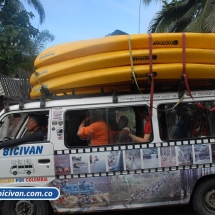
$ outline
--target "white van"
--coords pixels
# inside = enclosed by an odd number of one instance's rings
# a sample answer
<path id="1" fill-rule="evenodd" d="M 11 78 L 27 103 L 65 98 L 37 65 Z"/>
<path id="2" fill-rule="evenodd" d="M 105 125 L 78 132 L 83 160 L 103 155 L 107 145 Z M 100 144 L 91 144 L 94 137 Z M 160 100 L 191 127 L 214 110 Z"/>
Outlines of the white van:
<path id="1" fill-rule="evenodd" d="M 2 142 L 15 138 L 20 138 L 26 135 L 26 126 L 29 115 L 33 113 L 48 119 L 47 134 L 43 141 L 25 143 L 11 148 L 4 148 L 0 150 L 0 187 L 51 187 L 58 187 L 61 195 L 57 201 L 24 201 L 14 200 L 1 202 L 4 215 L 15 215 L 18 207 L 30 210 L 37 210 L 37 215 L 48 214 L 49 206 L 57 213 L 77 213 L 81 211 L 88 212 L 169 205 L 186 204 L 191 203 L 198 215 L 214 215 L 215 207 L 214 203 L 215 165 L 215 112 L 201 109 L 195 102 L 199 102 L 208 109 L 215 107 L 215 90 L 200 90 L 192 92 L 193 99 L 185 92 L 184 99 L 177 104 L 179 100 L 177 92 L 169 90 L 161 93 L 155 92 L 153 96 L 153 114 L 150 118 L 151 131 L 149 140 L 145 142 L 137 141 L 136 137 L 140 138 L 144 136 L 146 122 L 140 115 L 138 110 L 144 107 L 150 110 L 149 106 L 150 98 L 149 94 L 136 94 L 129 92 L 110 94 L 72 96 L 54 97 L 47 100 L 34 101 L 8 107 L 1 111 L 0 118 L 0 138 Z M 80 126 L 85 119 L 91 119 L 96 115 L 98 121 L 106 125 L 107 139 L 99 142 L 99 135 L 95 136 L 92 129 L 88 135 L 78 136 Z M 10 164 L 13 159 L 25 160 L 31 158 L 31 164 L 23 165 Z M 128 120 L 123 128 L 119 129 L 119 121 L 122 116 Z M 84 126 L 86 131 L 92 123 L 88 121 Z"/>

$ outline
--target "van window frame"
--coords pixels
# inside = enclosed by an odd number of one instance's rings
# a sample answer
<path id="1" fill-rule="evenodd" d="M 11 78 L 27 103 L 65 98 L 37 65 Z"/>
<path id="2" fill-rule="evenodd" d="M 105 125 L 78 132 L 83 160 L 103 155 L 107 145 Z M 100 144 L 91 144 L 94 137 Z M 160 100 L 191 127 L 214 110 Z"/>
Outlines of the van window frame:
<path id="1" fill-rule="evenodd" d="M 51 140 L 50 139 L 50 129 L 51 113 L 51 108 L 46 108 L 48 109 L 40 109 L 24 110 L 20 113 L 25 113 L 26 115 L 24 120 L 14 138 L 15 139 L 17 139 L 23 137 L 27 131 L 27 128 L 26 128 L 29 116 L 29 114 L 42 113 L 47 115 L 48 113 L 48 119 L 47 124 L 48 128 L 47 137 L 47 141 Z M 11 111 L 2 115 L 1 120 L 2 121 L 7 117 L 12 114 L 17 114 L 21 112 L 15 111 Z"/>
<path id="2" fill-rule="evenodd" d="M 185 101 L 178 104 L 174 109 L 174 110 L 169 111 L 164 111 L 166 105 L 172 105 L 172 108 L 175 104 L 175 102 L 168 101 L 168 103 L 162 103 L 158 104 L 157 115 L 157 120 L 159 128 L 159 136 L 162 141 L 171 141 L 192 140 L 206 138 L 210 138 L 215 136 L 215 131 L 213 135 L 211 123 L 210 122 L 212 117 L 209 116 L 209 113 L 214 114 L 214 118 L 215 116 L 215 112 L 204 112 L 204 109 L 201 109 L 195 102 L 191 100 L 192 101 L 188 100 L 190 101 Z M 193 111 L 196 111 L 198 116 L 199 116 L 198 113 L 199 110 L 202 114 L 200 117 L 206 113 L 206 118 L 208 129 L 209 135 L 207 136 L 196 136 L 176 138 L 170 138 L 169 135 L 170 129 L 168 126 L 167 118 L 167 114 L 170 114 L 171 111 L 175 116 L 179 116 L 179 112 L 177 115 L 177 108 L 182 108 L 183 106 L 183 108 L 188 107 L 187 111 L 192 111 L 191 110 L 194 106 Z M 205 106 L 207 104 L 211 102 L 212 104 L 213 102 L 215 107 L 215 100 L 198 100 L 198 102 L 199 102 Z M 163 114 L 162 116 L 163 118 L 165 114 L 165 122 L 163 126 L 163 120 L 162 122 L 159 118 L 159 114 Z M 163 129 L 164 127 L 166 138 L 162 137 L 162 127 Z M 190 116 L 195 113 L 190 112 Z M 174 111 L 176 112 L 174 113 L 173 111 Z"/>
<path id="3" fill-rule="evenodd" d="M 67 113 L 70 112 L 77 112 L 75 111 L 85 112 L 85 115 L 88 110 L 103 109 L 119 109 L 128 108 L 132 109 L 143 106 L 147 107 L 149 111 L 149 106 L 148 104 L 132 103 L 127 104 L 123 103 L 117 103 L 117 105 L 113 105 L 113 104 L 105 106 L 91 106 L 84 108 L 81 107 L 81 108 L 74 109 L 73 107 L 68 107 L 64 112 L 63 118 L 64 120 L 64 129 L 63 127 L 64 133 L 64 144 L 67 148 L 71 149 L 75 148 L 79 148 L 98 147 L 116 146 L 119 145 L 131 145 L 137 144 L 148 143 L 152 142 L 154 138 L 153 129 L 152 119 L 150 117 L 151 127 L 151 136 L 150 141 L 146 142 L 136 143 L 132 141 L 128 142 L 129 143 L 117 144 L 106 144 L 98 146 L 94 146 L 86 144 L 84 145 L 75 145 L 73 146 L 69 144 L 67 144 L 66 131 L 67 133 L 66 121 Z M 144 122 L 142 118 L 141 126 L 142 127 L 138 129 L 144 131 Z M 137 120 L 138 113 L 135 111 L 134 111 L 135 117 L 136 122 Z M 81 122 L 77 125 L 79 126 Z M 137 126 L 137 121 L 136 124 Z M 77 137 L 79 138 L 78 135 Z M 76 134 L 77 136 L 77 133 Z"/>

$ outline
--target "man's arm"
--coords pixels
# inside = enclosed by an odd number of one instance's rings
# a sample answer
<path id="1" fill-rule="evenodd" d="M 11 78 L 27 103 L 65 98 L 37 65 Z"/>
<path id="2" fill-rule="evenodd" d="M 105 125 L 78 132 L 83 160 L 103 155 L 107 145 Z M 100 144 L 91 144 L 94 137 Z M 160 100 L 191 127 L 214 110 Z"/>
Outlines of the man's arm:
<path id="1" fill-rule="evenodd" d="M 151 135 L 152 134 L 144 134 L 144 137 L 138 137 L 133 134 L 130 132 L 130 128 L 129 128 L 125 127 L 127 128 L 123 128 L 129 132 L 129 138 L 130 136 L 132 140 L 137 143 L 145 142 L 149 142 Z"/>
<path id="2" fill-rule="evenodd" d="M 89 116 L 88 118 L 85 118 L 81 123 L 79 126 L 79 128 L 77 134 L 78 136 L 82 136 L 83 135 L 83 131 L 82 133 L 81 129 L 86 126 L 86 122 L 89 120 Z M 86 134 L 85 135 L 86 137 Z"/>
<path id="3" fill-rule="evenodd" d="M 0 149 L 7 147 L 13 147 L 18 145 L 27 143 L 28 142 L 42 141 L 44 140 L 44 136 L 45 134 L 42 129 L 38 129 L 35 133 L 29 135 L 22 138 L 11 140 L 4 142 L 0 144 Z"/>
<path id="4" fill-rule="evenodd" d="M 86 123 L 86 119 L 84 119 L 79 126 L 79 128 L 77 134 L 79 136 L 81 136 L 81 128 L 83 128 L 84 127 Z"/>
<path id="5" fill-rule="evenodd" d="M 134 142 L 138 143 L 145 142 L 149 142 L 150 138 L 151 135 L 149 134 L 145 134 L 143 138 L 139 137 L 136 136 L 130 133 L 129 134 L 129 135 Z"/>

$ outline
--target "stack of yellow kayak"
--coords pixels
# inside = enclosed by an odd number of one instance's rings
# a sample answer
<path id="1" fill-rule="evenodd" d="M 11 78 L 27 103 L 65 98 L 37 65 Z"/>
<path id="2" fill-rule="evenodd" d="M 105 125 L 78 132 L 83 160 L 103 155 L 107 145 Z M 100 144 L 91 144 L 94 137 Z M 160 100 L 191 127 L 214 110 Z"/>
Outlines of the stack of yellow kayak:
<path id="1" fill-rule="evenodd" d="M 117 84 L 118 90 L 125 90 L 127 84 L 132 82 L 132 77 L 131 75 L 132 69 L 131 65 L 133 62 L 135 74 L 137 81 L 147 81 L 150 70 L 149 63 L 152 63 L 153 72 L 156 72 L 155 80 L 179 80 L 182 74 L 183 62 L 186 62 L 186 72 L 189 80 L 196 79 L 206 80 L 215 78 L 215 34 L 187 33 L 185 35 L 186 40 L 184 40 L 181 33 L 157 33 L 151 35 L 151 41 L 148 34 L 124 35 L 113 36 L 96 39 L 61 44 L 47 49 L 38 55 L 35 61 L 36 70 L 30 78 L 30 82 L 33 87 L 30 94 L 31 98 L 40 97 L 40 89 L 42 85 L 46 87 L 53 93 L 60 92 L 69 92 L 73 89 L 77 89 L 78 93 L 95 92 L 97 86 L 102 86 L 110 90 L 112 85 Z M 152 60 L 149 61 L 150 47 L 152 55 L 151 56 Z M 183 56 L 183 49 L 187 53 Z M 130 58 L 132 54 L 132 63 Z"/>

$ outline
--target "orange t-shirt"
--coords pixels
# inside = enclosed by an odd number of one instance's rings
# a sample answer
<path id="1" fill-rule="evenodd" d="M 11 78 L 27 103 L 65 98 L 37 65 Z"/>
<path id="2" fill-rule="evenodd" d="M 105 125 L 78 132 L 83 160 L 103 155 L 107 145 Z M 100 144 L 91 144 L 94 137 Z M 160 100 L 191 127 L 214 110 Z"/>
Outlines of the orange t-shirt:
<path id="1" fill-rule="evenodd" d="M 86 127 L 82 127 L 80 130 L 80 134 L 82 138 L 86 138 L 90 137 L 91 141 L 90 140 L 90 145 L 103 145 L 108 144 L 108 129 L 107 124 L 103 121 L 99 121 L 94 123 L 93 123 Z"/>

